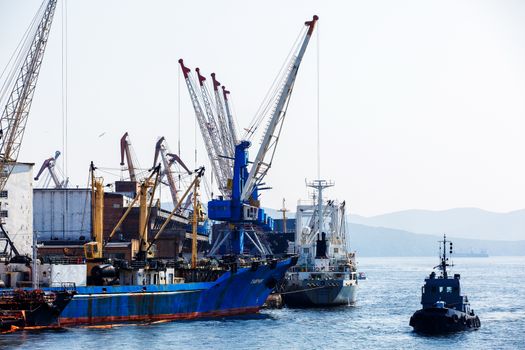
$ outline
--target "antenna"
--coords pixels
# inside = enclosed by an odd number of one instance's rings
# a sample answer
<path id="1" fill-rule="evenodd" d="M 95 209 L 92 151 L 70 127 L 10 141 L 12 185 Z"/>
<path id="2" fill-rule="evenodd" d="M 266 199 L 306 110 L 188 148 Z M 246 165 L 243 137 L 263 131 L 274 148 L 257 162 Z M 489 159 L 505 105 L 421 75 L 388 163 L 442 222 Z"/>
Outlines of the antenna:
<path id="1" fill-rule="evenodd" d="M 444 234 L 443 241 L 437 241 L 440 243 L 439 248 L 439 254 L 441 261 L 440 265 L 439 265 L 434 268 L 439 268 L 442 272 L 442 278 L 448 278 L 448 274 L 446 268 L 448 267 L 452 267 L 453 265 L 452 263 L 448 263 L 449 258 L 447 258 L 447 245 L 445 244 L 449 243 L 449 254 L 450 256 L 453 252 L 453 244 L 451 241 L 447 241 L 446 238 L 446 234 Z M 441 244 L 442 242 L 442 246 L 441 248 Z"/>

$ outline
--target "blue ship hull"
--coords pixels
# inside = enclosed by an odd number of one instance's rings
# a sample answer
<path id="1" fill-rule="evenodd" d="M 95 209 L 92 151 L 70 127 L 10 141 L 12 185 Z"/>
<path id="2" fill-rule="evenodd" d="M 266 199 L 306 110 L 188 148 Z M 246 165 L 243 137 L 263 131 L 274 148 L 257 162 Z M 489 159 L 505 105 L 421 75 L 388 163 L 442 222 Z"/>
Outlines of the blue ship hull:
<path id="1" fill-rule="evenodd" d="M 273 268 L 268 265 L 261 265 L 255 271 L 249 268 L 239 268 L 236 273 L 226 272 L 213 282 L 169 284 L 165 285 L 98 286 L 82 287 L 77 287 L 77 293 L 69 304 L 63 311 L 59 318 L 60 326 L 107 324 L 119 322 L 148 322 L 162 320 L 192 319 L 204 317 L 220 317 L 256 313 L 264 303 L 278 281 L 282 279 L 285 273 L 292 263 L 290 258 L 280 262 Z"/>

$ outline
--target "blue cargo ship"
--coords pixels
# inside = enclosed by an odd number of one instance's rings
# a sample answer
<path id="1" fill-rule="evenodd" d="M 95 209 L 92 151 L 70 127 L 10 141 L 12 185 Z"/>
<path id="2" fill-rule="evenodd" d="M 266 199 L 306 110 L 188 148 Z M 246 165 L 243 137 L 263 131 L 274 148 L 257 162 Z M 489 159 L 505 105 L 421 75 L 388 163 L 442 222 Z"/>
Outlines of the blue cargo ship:
<path id="1" fill-rule="evenodd" d="M 296 258 L 288 258 L 280 261 L 276 260 L 222 272 L 215 281 L 165 284 L 89 286 L 76 287 L 77 294 L 59 316 L 60 326 L 108 324 L 118 322 L 149 322 L 161 320 L 175 320 L 232 316 L 257 313 L 275 286 L 284 276 L 288 268 L 296 263 Z M 52 290 L 56 288 L 47 288 Z"/>

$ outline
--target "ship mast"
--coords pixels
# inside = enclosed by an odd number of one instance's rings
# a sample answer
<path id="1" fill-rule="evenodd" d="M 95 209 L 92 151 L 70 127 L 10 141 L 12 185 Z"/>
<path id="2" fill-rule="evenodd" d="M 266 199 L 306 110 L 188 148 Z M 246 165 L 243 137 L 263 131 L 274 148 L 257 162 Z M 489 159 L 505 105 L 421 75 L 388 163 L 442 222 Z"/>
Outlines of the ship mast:
<path id="1" fill-rule="evenodd" d="M 323 230 L 324 222 L 323 198 L 322 193 L 325 188 L 332 187 L 334 186 L 334 182 L 330 181 L 323 180 L 317 179 L 319 180 L 314 180 L 306 184 L 309 187 L 311 187 L 317 190 L 317 214 L 318 234 L 321 235 Z"/>
<path id="2" fill-rule="evenodd" d="M 447 269 L 446 271 L 447 266 L 452 266 L 454 265 L 448 263 L 448 260 L 446 252 L 447 252 L 446 245 L 446 243 L 449 243 L 449 255 L 452 254 L 453 250 L 453 244 L 451 241 L 447 241 L 446 238 L 446 234 L 444 234 L 444 236 L 443 241 L 439 241 L 440 245 L 441 243 L 443 244 L 442 253 L 441 252 L 441 245 L 440 248 L 440 257 L 441 261 L 440 265 L 436 266 L 442 271 L 442 277 L 446 279 L 448 276 Z"/>

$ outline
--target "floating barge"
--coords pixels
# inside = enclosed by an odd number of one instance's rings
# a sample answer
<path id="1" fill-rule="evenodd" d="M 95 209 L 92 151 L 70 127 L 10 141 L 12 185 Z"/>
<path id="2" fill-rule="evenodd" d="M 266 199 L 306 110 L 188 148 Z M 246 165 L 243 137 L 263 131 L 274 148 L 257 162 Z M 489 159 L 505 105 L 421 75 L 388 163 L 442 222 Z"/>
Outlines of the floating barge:
<path id="1" fill-rule="evenodd" d="M 19 329 L 30 328 L 51 328 L 60 326 L 59 316 L 64 309 L 71 301 L 76 293 L 74 290 L 66 290 L 63 288 L 53 291 L 46 291 L 39 289 L 29 290 L 19 289 L 0 292 L 0 332 L 8 332 Z"/>

